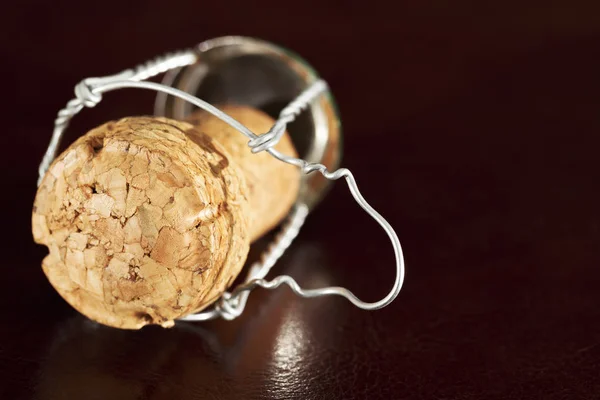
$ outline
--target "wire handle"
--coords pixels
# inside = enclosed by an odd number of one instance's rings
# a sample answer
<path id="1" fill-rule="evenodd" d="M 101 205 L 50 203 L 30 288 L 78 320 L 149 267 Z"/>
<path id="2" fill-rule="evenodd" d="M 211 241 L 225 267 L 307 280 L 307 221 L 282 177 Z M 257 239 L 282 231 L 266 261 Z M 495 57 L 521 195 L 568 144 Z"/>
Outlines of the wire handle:
<path id="1" fill-rule="evenodd" d="M 329 172 L 324 164 L 310 163 L 302 159 L 284 155 L 273 148 L 282 137 L 288 124 L 301 112 L 322 94 L 328 91 L 327 84 L 322 80 L 316 80 L 310 85 L 293 101 L 281 111 L 278 119 L 270 130 L 264 134 L 257 135 L 233 118 L 210 104 L 184 91 L 168 86 L 145 80 L 168 71 L 194 64 L 198 61 L 198 55 L 192 49 L 179 52 L 168 54 L 136 67 L 111 76 L 85 79 L 75 86 L 75 98 L 69 101 L 57 116 L 52 137 L 39 168 L 38 186 L 55 157 L 62 137 L 71 119 L 85 107 L 92 108 L 100 102 L 104 93 L 123 88 L 136 88 L 152 90 L 177 97 L 207 111 L 231 126 L 250 139 L 248 145 L 253 153 L 265 151 L 282 162 L 296 166 L 306 175 L 319 171 L 326 179 L 333 181 L 344 178 L 353 197 L 363 210 L 375 220 L 384 230 L 390 239 L 395 255 L 395 281 L 389 293 L 379 301 L 371 302 L 363 302 L 349 290 L 343 287 L 327 287 L 315 289 L 304 289 L 289 275 L 280 275 L 269 281 L 264 278 L 296 237 L 308 214 L 308 207 L 301 202 L 297 202 L 278 235 L 261 257 L 260 261 L 253 263 L 244 282 L 229 292 L 225 292 L 212 308 L 180 318 L 189 321 L 209 320 L 220 317 L 230 321 L 242 314 L 251 291 L 258 287 L 269 289 L 275 289 L 284 284 L 289 286 L 296 295 L 307 298 L 335 295 L 342 296 L 358 307 L 365 310 L 376 310 L 389 305 L 399 294 L 404 280 L 405 270 L 403 254 L 400 242 L 393 228 L 380 214 L 369 205 L 361 194 L 352 173 L 346 167 Z"/>

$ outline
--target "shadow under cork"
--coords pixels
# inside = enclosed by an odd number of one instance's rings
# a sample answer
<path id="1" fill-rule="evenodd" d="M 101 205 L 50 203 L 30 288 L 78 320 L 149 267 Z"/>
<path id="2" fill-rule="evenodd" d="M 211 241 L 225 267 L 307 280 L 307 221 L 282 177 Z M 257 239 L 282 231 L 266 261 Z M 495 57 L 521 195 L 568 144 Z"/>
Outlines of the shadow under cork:
<path id="1" fill-rule="evenodd" d="M 314 310 L 320 307 L 323 299 L 302 300 L 297 298 L 287 287 L 272 291 L 256 290 L 250 297 L 247 308 L 241 317 L 232 321 L 219 320 L 206 322 L 177 322 L 173 328 L 166 329 L 156 326 L 148 326 L 136 331 L 115 329 L 98 324 L 80 315 L 68 319 L 56 328 L 39 369 L 34 385 L 37 399 L 89 399 L 236 398 L 240 391 L 245 391 L 259 380 L 268 378 L 282 360 L 282 343 L 290 340 L 290 321 L 294 320 L 294 348 L 306 348 L 311 335 L 302 332 L 314 325 Z M 319 262 L 323 257 L 317 245 L 299 244 L 287 253 L 273 272 L 293 275 L 306 285 L 319 286 L 329 280 Z M 286 351 L 286 363 L 294 359 L 293 365 L 307 362 L 301 353 Z"/>

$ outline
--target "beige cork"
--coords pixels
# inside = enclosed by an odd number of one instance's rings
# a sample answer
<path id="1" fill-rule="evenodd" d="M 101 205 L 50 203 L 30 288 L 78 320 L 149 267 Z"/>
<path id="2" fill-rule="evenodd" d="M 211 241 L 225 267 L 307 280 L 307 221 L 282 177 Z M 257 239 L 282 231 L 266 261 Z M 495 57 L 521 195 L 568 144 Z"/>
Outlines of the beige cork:
<path id="1" fill-rule="evenodd" d="M 249 199 L 251 210 L 251 219 L 249 223 L 249 232 L 252 242 L 274 227 L 286 216 L 297 197 L 300 183 L 300 172 L 297 167 L 283 163 L 264 151 L 256 154 L 252 153 L 248 146 L 249 139 L 233 128 L 216 117 L 202 110 L 198 110 L 189 116 L 187 120 L 195 126 L 197 130 L 210 136 L 215 140 L 223 145 L 241 169 L 246 181 L 249 191 Z M 258 110 L 245 106 L 226 105 L 219 108 L 257 134 L 265 133 L 271 128 L 275 121 L 268 115 Z M 275 147 L 281 153 L 294 157 L 298 156 L 290 138 L 287 132 Z M 189 136 L 195 141 L 195 134 Z"/>
<path id="2" fill-rule="evenodd" d="M 172 325 L 175 318 L 203 309 L 229 287 L 244 265 L 251 239 L 249 225 L 259 220 L 253 215 L 245 171 L 235 162 L 237 146 L 222 147 L 213 131 L 200 124 L 200 128 L 212 136 L 205 135 L 189 124 L 164 118 L 135 117 L 105 124 L 83 135 L 53 162 L 39 187 L 34 205 L 32 223 L 34 240 L 49 247 L 49 254 L 43 261 L 42 267 L 50 282 L 63 298 L 84 315 L 103 324 L 119 328 L 136 329 L 148 324 Z M 253 232 L 262 232 L 276 222 L 269 221 L 267 225 L 254 228 Z"/>

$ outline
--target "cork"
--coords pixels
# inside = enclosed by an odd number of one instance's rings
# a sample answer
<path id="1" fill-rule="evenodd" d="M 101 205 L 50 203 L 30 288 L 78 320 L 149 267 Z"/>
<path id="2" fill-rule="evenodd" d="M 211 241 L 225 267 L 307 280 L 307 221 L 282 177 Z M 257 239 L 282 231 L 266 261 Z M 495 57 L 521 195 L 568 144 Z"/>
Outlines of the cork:
<path id="1" fill-rule="evenodd" d="M 248 144 L 249 139 L 227 124 L 209 113 L 199 109 L 190 115 L 187 120 L 195 126 L 196 130 L 190 132 L 200 132 L 204 133 L 223 145 L 228 152 L 233 155 L 236 163 L 241 169 L 246 181 L 249 192 L 249 201 L 252 211 L 249 232 L 252 241 L 262 236 L 277 225 L 288 213 L 298 194 L 300 182 L 300 173 L 297 167 L 283 163 L 264 151 L 254 155 L 249 149 Z M 247 127 L 253 132 L 259 134 L 267 132 L 275 122 L 269 115 L 250 107 L 234 105 L 226 105 L 219 108 Z M 292 143 L 290 136 L 286 133 L 274 148 L 286 155 L 297 157 L 297 153 Z M 197 135 L 193 133 L 189 136 L 196 142 Z"/>
<path id="2" fill-rule="evenodd" d="M 48 247 L 49 253 L 42 262 L 42 269 L 57 292 L 78 311 L 97 322 L 118 328 L 137 329 L 149 324 L 172 326 L 174 319 L 202 309 L 216 300 L 232 283 L 243 267 L 251 241 L 277 223 L 273 216 L 255 214 L 253 196 L 262 199 L 272 196 L 282 202 L 280 216 L 293 205 L 285 192 L 297 190 L 298 175 L 289 185 L 262 187 L 261 169 L 255 169 L 243 161 L 249 150 L 238 145 L 234 135 L 206 116 L 199 116 L 196 127 L 190 123 L 155 117 L 133 117 L 107 123 L 90 131 L 67 148 L 52 164 L 39 186 L 33 207 L 32 224 L 34 240 Z M 256 119 L 261 131 L 266 131 L 273 121 L 255 109 L 238 108 L 246 122 Z M 275 166 L 265 160 L 264 169 Z M 275 170 L 264 173 L 279 175 Z M 249 170 L 257 176 L 246 176 Z"/>

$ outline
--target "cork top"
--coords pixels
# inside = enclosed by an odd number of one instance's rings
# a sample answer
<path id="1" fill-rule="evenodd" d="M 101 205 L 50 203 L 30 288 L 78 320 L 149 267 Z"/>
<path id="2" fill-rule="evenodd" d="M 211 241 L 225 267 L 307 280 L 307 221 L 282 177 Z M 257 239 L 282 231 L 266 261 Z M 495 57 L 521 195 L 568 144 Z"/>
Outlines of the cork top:
<path id="1" fill-rule="evenodd" d="M 201 309 L 218 297 L 239 273 L 245 261 L 250 241 L 248 233 L 248 190 L 242 173 L 222 146 L 187 123 L 162 118 L 136 117 L 107 123 L 82 136 L 54 161 L 41 183 L 34 204 L 32 220 L 34 240 L 49 247 L 49 255 L 43 260 L 43 269 L 51 283 L 63 298 L 83 314 L 101 323 L 115 327 L 134 329 L 151 323 L 169 326 L 175 318 Z M 191 141 L 189 134 L 203 139 Z"/>

